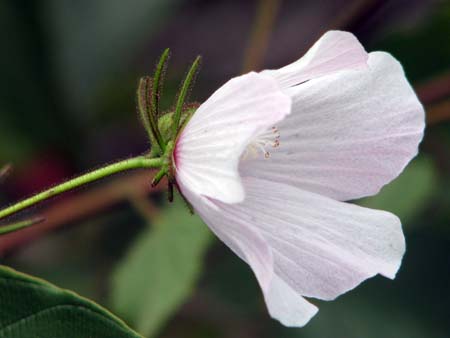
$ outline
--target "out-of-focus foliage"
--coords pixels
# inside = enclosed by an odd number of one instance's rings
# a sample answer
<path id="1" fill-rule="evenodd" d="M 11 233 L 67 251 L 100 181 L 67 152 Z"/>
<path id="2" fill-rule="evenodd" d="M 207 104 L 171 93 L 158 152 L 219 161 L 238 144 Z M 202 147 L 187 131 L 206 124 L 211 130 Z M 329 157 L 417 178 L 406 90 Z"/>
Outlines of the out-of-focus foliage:
<path id="1" fill-rule="evenodd" d="M 90 108 L 95 103 L 91 101 L 102 87 L 106 83 L 125 71 L 142 43 L 143 39 L 149 38 L 170 16 L 179 0 L 135 0 L 127 1 L 125 7 L 123 1 L 117 0 L 97 0 L 67 1 L 51 0 L 42 15 L 48 24 L 47 29 L 54 42 L 53 49 L 59 71 L 61 83 L 64 87 L 65 95 L 70 104 L 82 109 Z M 149 60 L 149 66 L 154 62 Z"/>
<path id="2" fill-rule="evenodd" d="M 442 5 L 437 9 L 427 22 L 423 23 L 419 28 L 412 29 L 405 32 L 398 32 L 389 36 L 383 41 L 376 46 L 382 50 L 387 50 L 401 60 L 402 64 L 406 71 L 407 77 L 412 81 L 428 79 L 439 74 L 440 72 L 449 70 L 450 50 L 450 3 L 446 1 L 442 1 Z"/>
<path id="3" fill-rule="evenodd" d="M 3 1 L 0 4 L 0 39 L 4 42 L 0 56 L 1 77 L 0 82 L 0 159 L 14 162 L 27 156 L 31 156 L 34 147 L 44 143 L 54 141 L 54 135 L 51 131 L 58 127 L 62 128 L 66 127 L 65 116 L 56 111 L 57 92 L 51 88 L 51 72 L 47 52 L 43 46 L 42 31 L 38 26 L 34 13 L 34 6 L 30 3 L 26 6 L 22 6 L 19 2 Z"/>
<path id="4" fill-rule="evenodd" d="M 17 338 L 34 337 L 57 338 L 63 337 L 68 338 L 93 337 L 100 338 L 137 338 L 141 337 L 120 320 L 106 310 L 86 299 L 81 297 L 70 291 L 60 289 L 44 281 L 26 275 L 0 265 L 0 338 Z"/>
<path id="5" fill-rule="evenodd" d="M 127 1 L 126 5 L 121 1 L 96 0 L 70 1 L 49 0 L 37 3 L 29 2 L 25 4 L 13 1 L 1 1 L 0 6 L 0 39 L 7 42 L 0 56 L 0 66 L 2 74 L 0 81 L 0 157 L 16 163 L 30 157 L 37 148 L 50 144 L 57 145 L 63 152 L 74 151 L 83 144 L 79 137 L 84 124 L 95 122 L 95 110 L 104 103 L 103 96 L 113 88 L 117 90 L 115 81 L 119 77 L 129 77 L 130 67 L 145 40 L 150 38 L 160 26 L 173 12 L 180 0 L 137 0 Z M 128 84 L 127 98 L 133 107 L 133 84 Z M 63 129 L 67 137 L 64 142 L 57 143 L 57 135 Z M 153 66 L 153 60 L 149 60 L 149 71 Z M 125 91 L 120 87 L 119 94 Z"/>
<path id="6" fill-rule="evenodd" d="M 320 315 L 316 317 L 310 325 L 301 330 L 297 330 L 290 333 L 286 338 L 312 338 L 321 337 L 344 338 L 357 338 L 361 337 L 368 338 L 422 338 L 426 337 L 441 338 L 446 338 L 447 334 L 440 328 L 436 328 L 430 323 L 425 324 L 421 323 L 419 324 L 414 316 L 409 313 L 404 311 L 398 304 L 392 304 L 388 309 L 383 303 L 389 301 L 385 299 L 376 302 L 372 299 L 368 299 L 361 295 L 348 294 L 336 304 L 329 304 L 321 308 Z M 369 326 L 373 330 L 366 330 Z M 370 306 L 367 306 L 367 302 L 370 302 Z"/>
<path id="7" fill-rule="evenodd" d="M 428 206 L 437 187 L 438 181 L 435 169 L 433 163 L 429 158 L 423 157 L 414 160 L 397 179 L 384 187 L 381 192 L 374 196 L 360 201 L 359 204 L 365 207 L 389 211 L 396 215 L 406 224 L 413 222 L 415 217 L 421 214 Z"/>
<path id="8" fill-rule="evenodd" d="M 112 290 L 112 304 L 114 310 L 133 324 L 138 331 L 148 336 L 153 336 L 178 308 L 192 293 L 203 267 L 202 261 L 213 236 L 198 216 L 188 214 L 188 210 L 181 201 L 169 207 L 144 233 L 139 236 L 127 255 L 119 265 L 113 275 Z"/>

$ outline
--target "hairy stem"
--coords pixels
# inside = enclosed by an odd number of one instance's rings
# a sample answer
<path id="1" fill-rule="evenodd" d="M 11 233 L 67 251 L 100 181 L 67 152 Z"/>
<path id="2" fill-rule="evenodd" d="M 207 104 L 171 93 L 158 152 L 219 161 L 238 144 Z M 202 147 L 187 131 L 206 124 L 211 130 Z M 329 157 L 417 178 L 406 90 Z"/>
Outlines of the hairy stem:
<path id="1" fill-rule="evenodd" d="M 117 173 L 129 170 L 141 168 L 154 168 L 162 166 L 162 160 L 159 158 L 149 158 L 142 156 L 137 156 L 139 157 L 132 158 L 111 164 L 96 170 L 92 171 L 46 190 L 27 199 L 23 200 L 0 211 L 0 219 L 9 216 L 29 207 L 48 199 L 63 193 L 100 179 L 110 176 Z"/>

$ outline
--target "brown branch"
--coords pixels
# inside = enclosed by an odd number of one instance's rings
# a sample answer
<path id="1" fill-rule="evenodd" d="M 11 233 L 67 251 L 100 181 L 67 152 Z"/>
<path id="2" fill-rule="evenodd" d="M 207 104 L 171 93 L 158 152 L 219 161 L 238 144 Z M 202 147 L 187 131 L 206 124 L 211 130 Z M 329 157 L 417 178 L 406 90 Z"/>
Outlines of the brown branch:
<path id="1" fill-rule="evenodd" d="M 243 59 L 243 68 L 242 72 L 246 73 L 253 70 L 257 71 L 262 69 L 264 59 L 268 46 L 271 33 L 276 20 L 276 18 L 280 8 L 281 0 L 260 0 L 258 6 L 257 12 L 253 26 Z"/>
<path id="2" fill-rule="evenodd" d="M 148 198 L 147 194 L 142 194 L 137 191 L 131 191 L 128 195 L 128 199 L 132 205 L 136 210 L 142 217 L 146 222 L 153 220 L 158 213 L 158 209 Z"/>
<path id="3" fill-rule="evenodd" d="M 77 193 L 63 199 L 39 213 L 46 221 L 37 226 L 25 229 L 21 231 L 0 237 L 0 255 L 4 255 L 16 248 L 26 244 L 67 223 L 83 219 L 123 200 L 129 197 L 130 195 L 143 197 L 148 195 L 151 192 L 161 191 L 165 186 L 163 181 L 158 187 L 151 189 L 150 184 L 154 171 L 142 170 L 127 175 L 123 175 L 97 187 L 88 189 Z"/>
<path id="4" fill-rule="evenodd" d="M 316 41 L 326 32 L 330 30 L 344 30 L 353 31 L 363 22 L 368 21 L 366 20 L 375 13 L 379 7 L 383 6 L 383 1 L 379 0 L 354 0 L 343 10 L 338 13 L 334 19 L 329 24 L 325 25 L 323 29 L 318 31 L 317 35 L 313 36 L 312 42 Z M 305 52 L 308 50 L 306 48 Z"/>
<path id="5" fill-rule="evenodd" d="M 450 71 L 437 76 L 426 82 L 416 85 L 415 88 L 417 94 L 421 102 L 426 106 L 427 118 L 427 124 L 431 125 L 450 120 Z"/>
<path id="6" fill-rule="evenodd" d="M 426 109 L 427 113 L 427 124 L 430 125 L 436 124 L 440 122 L 449 121 L 450 119 L 450 99 L 446 100 L 436 104 L 432 105 Z"/>
<path id="7" fill-rule="evenodd" d="M 377 8 L 383 5 L 383 1 L 377 0 L 354 0 L 350 5 L 345 7 L 345 10 L 342 10 L 335 18 L 327 28 L 327 30 L 339 29 L 342 30 L 351 30 L 361 22 L 366 21 L 367 17 L 373 15 L 376 11 Z"/>
<path id="8" fill-rule="evenodd" d="M 432 103 L 434 103 L 442 99 L 450 97 L 450 72 L 446 72 L 446 73 L 439 75 L 424 83 L 418 84 L 415 88 L 418 95 L 422 103 L 426 105 Z"/>

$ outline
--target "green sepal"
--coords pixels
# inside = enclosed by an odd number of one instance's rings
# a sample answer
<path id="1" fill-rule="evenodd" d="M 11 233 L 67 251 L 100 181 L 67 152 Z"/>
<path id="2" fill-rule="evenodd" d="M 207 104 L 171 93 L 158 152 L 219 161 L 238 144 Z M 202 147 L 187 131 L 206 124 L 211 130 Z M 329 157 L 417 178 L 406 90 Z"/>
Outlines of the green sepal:
<path id="1" fill-rule="evenodd" d="M 145 76 L 140 79 L 137 91 L 137 109 L 139 113 L 140 117 L 152 145 L 158 152 L 155 151 L 151 153 L 155 156 L 162 154 L 165 148 L 165 144 L 163 139 L 158 128 L 156 113 L 152 111 L 151 105 L 151 101 L 153 96 L 154 91 L 151 77 Z M 156 144 L 158 146 L 155 148 Z"/>
<path id="2" fill-rule="evenodd" d="M 175 135 L 179 130 L 180 125 L 181 121 L 182 113 L 185 107 L 185 103 L 189 95 L 193 85 L 200 66 L 201 61 L 201 57 L 199 55 L 194 61 L 189 70 L 183 82 L 177 97 L 177 102 L 175 107 L 173 131 Z"/>
<path id="3" fill-rule="evenodd" d="M 151 111 L 153 115 L 157 119 L 160 115 L 159 102 L 162 95 L 162 92 L 165 74 L 167 69 L 170 56 L 170 49 L 168 48 L 164 50 L 156 67 L 153 79 L 153 90 L 151 94 Z"/>
<path id="4" fill-rule="evenodd" d="M 176 140 L 178 134 L 181 129 L 178 129 L 176 135 L 174 132 L 174 112 L 170 112 L 161 116 L 158 120 L 158 128 L 163 139 L 166 145 L 170 140 Z M 179 123 L 182 127 L 187 122 L 195 111 L 197 106 L 189 108 L 182 113 L 180 123 Z M 155 144 L 151 151 L 151 155 L 156 155 L 161 151 L 155 142 Z"/>

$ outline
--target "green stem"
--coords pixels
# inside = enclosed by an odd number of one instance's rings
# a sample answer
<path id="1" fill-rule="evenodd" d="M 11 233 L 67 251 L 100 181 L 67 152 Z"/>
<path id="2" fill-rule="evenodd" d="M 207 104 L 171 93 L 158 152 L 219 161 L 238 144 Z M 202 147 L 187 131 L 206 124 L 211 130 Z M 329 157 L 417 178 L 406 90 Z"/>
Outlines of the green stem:
<path id="1" fill-rule="evenodd" d="M 23 221 L 16 223 L 3 226 L 0 226 L 0 236 L 3 235 L 18 231 L 44 221 L 44 219 L 42 218 L 34 218 L 36 219 L 32 219 Z"/>
<path id="2" fill-rule="evenodd" d="M 15 204 L 0 211 L 0 219 L 9 216 L 29 207 L 55 196 L 74 189 L 89 183 L 112 175 L 121 172 L 133 169 L 144 168 L 153 168 L 160 167 L 163 161 L 159 158 L 150 158 L 142 156 L 137 157 L 114 163 L 96 170 L 92 171 L 46 190 L 31 197 Z"/>

